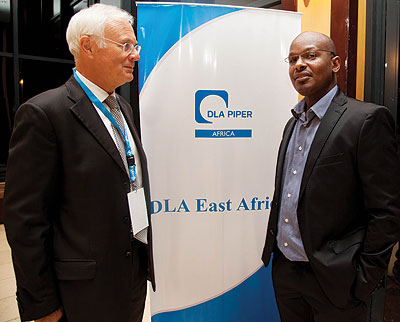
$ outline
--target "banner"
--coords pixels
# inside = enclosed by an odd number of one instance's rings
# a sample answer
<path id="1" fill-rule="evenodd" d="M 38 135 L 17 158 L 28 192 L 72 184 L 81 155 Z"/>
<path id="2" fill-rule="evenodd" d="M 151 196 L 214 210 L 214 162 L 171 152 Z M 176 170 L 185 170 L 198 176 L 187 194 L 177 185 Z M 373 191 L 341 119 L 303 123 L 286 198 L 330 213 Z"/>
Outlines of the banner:
<path id="1" fill-rule="evenodd" d="M 143 145 L 148 157 L 152 199 L 152 215 L 157 291 L 151 294 L 152 321 L 208 321 L 279 321 L 271 281 L 270 270 L 263 267 L 261 260 L 273 190 L 276 156 L 284 125 L 290 116 L 290 110 L 297 101 L 297 95 L 290 83 L 287 65 L 284 61 L 292 40 L 300 31 L 300 14 L 284 11 L 226 6 L 137 2 L 138 28 L 138 41 L 142 48 L 139 66 L 140 112 Z"/>

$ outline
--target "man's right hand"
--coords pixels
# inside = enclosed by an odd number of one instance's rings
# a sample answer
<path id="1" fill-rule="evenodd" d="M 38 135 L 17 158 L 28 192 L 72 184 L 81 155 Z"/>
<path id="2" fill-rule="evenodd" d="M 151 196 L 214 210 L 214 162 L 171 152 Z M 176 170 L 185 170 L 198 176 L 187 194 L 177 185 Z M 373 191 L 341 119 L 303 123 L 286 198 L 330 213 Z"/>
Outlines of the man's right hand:
<path id="1" fill-rule="evenodd" d="M 54 312 L 44 317 L 37 320 L 34 321 L 36 322 L 58 322 L 61 318 L 63 314 L 62 307 Z"/>

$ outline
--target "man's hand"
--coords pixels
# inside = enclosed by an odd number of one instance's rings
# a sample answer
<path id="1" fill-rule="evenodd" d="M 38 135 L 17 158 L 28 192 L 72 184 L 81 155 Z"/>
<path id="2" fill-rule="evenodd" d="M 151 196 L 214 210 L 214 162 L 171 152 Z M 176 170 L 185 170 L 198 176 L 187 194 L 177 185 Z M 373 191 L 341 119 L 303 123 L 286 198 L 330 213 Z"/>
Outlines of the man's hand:
<path id="1" fill-rule="evenodd" d="M 58 322 L 61 318 L 63 314 L 62 309 L 63 308 L 61 308 L 56 311 L 44 317 L 37 320 L 34 321 L 36 322 Z"/>

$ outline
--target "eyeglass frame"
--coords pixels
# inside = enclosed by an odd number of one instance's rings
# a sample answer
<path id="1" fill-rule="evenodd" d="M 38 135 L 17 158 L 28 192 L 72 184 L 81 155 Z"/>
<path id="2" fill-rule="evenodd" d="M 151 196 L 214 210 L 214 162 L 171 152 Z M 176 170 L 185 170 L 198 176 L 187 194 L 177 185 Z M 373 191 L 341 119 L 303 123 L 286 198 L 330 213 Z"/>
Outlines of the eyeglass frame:
<path id="1" fill-rule="evenodd" d="M 132 43 L 126 43 L 122 44 L 120 43 L 105 37 L 102 37 L 102 39 L 109 41 L 118 45 L 122 47 L 123 47 L 123 51 L 128 55 L 129 55 L 135 50 L 137 54 L 140 54 L 141 48 L 141 46 L 137 44 L 133 45 Z M 132 48 L 127 50 L 124 48 L 129 48 L 129 47 Z"/>
<path id="2" fill-rule="evenodd" d="M 333 56 L 332 58 L 337 56 L 338 55 L 334 52 L 329 50 L 319 49 L 311 49 L 313 50 L 308 50 L 300 54 L 296 55 L 289 55 L 288 57 L 284 58 L 284 61 L 290 65 L 297 63 L 299 57 L 301 57 L 302 59 L 302 61 L 304 61 L 303 57 L 302 57 L 304 54 L 316 52 L 320 51 L 325 52 L 329 52 Z M 291 63 L 289 58 L 291 57 L 295 57 L 296 56 L 298 57 L 296 61 L 296 62 Z M 315 56 L 314 59 L 316 58 Z"/>

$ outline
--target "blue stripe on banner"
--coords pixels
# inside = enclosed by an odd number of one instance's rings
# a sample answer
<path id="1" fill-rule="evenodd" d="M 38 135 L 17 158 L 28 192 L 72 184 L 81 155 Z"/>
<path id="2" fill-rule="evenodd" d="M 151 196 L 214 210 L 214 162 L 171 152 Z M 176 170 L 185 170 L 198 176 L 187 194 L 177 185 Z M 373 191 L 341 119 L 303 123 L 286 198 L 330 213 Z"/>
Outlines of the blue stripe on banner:
<path id="1" fill-rule="evenodd" d="M 137 34 L 138 43 L 142 46 L 139 64 L 139 93 L 156 64 L 171 47 L 188 33 L 203 24 L 218 17 L 235 11 L 242 10 L 241 8 L 210 6 L 179 4 L 155 4 L 137 3 L 137 17 L 138 29 Z"/>
<path id="2" fill-rule="evenodd" d="M 152 318 L 152 322 L 219 322 L 223 321 L 228 322 L 242 322 L 246 321 L 257 322 L 280 322 L 279 315 L 275 300 L 271 277 L 271 263 L 266 269 L 264 266 L 242 283 L 226 293 L 216 298 L 195 306 L 186 309 L 175 311 L 156 314 Z"/>
<path id="3" fill-rule="evenodd" d="M 252 137 L 252 130 L 250 129 L 218 129 L 212 130 L 200 129 L 196 129 L 195 132 L 195 137 L 198 138 L 248 138 Z"/>

